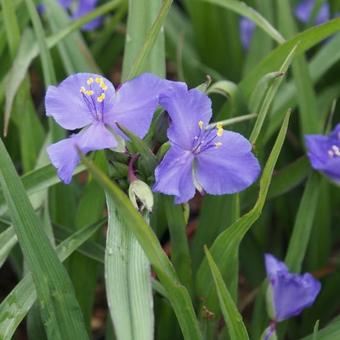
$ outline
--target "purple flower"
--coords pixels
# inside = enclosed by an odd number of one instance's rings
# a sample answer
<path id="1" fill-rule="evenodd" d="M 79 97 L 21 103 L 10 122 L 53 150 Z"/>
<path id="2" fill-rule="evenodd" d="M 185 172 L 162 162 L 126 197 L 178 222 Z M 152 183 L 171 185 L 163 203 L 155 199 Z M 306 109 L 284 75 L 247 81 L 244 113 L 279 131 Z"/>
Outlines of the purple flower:
<path id="1" fill-rule="evenodd" d="M 118 145 L 117 136 L 124 137 L 121 131 L 117 128 L 116 123 L 121 124 L 142 139 L 149 128 L 153 114 L 158 105 L 158 95 L 162 87 L 163 81 L 159 78 L 150 74 L 144 74 L 123 84 L 117 91 L 110 81 L 96 74 L 80 73 L 68 77 L 58 86 L 48 86 L 45 102 L 47 116 L 52 116 L 60 126 L 68 130 L 82 129 L 79 133 L 71 135 L 72 136 L 48 147 L 47 152 L 52 163 L 58 170 L 58 175 L 63 182 L 69 183 L 72 177 L 72 173 L 75 167 L 79 162 L 79 157 L 75 146 L 77 145 L 84 154 L 91 151 L 109 148 L 114 148 Z"/>
<path id="2" fill-rule="evenodd" d="M 85 15 L 94 10 L 97 4 L 98 0 L 79 0 L 78 6 L 76 10 L 73 14 L 72 17 L 73 19 L 77 19 Z M 86 24 L 82 27 L 84 30 L 88 30 L 90 31 L 96 29 L 102 22 L 102 17 L 97 17 L 97 18 L 90 22 Z"/>
<path id="3" fill-rule="evenodd" d="M 290 273 L 284 263 L 279 261 L 273 256 L 269 254 L 265 254 L 265 263 L 267 274 L 271 289 L 273 301 L 274 313 L 275 321 L 282 321 L 299 314 L 306 308 L 313 304 L 320 290 L 321 286 L 320 282 L 314 279 L 312 275 L 308 273 L 301 275 Z"/>
<path id="4" fill-rule="evenodd" d="M 99 0 L 78 0 L 77 8 L 76 9 L 73 13 L 72 15 L 72 19 L 78 19 L 83 16 L 94 10 L 98 1 Z M 82 29 L 90 31 L 95 29 L 100 25 L 102 21 L 102 17 L 97 17 L 97 18 L 83 26 Z M 63 8 L 68 9 L 71 7 L 72 1 L 73 0 L 58 0 L 59 3 Z M 40 3 L 37 7 L 40 13 L 44 13 L 45 11 L 45 5 Z"/>
<path id="5" fill-rule="evenodd" d="M 302 23 L 307 23 L 312 13 L 312 11 L 315 5 L 315 0 L 302 0 L 296 7 L 294 13 L 295 11 L 295 15 Z M 321 7 L 315 19 L 315 24 L 318 25 L 323 23 L 329 20 L 330 18 L 330 9 L 329 5 L 326 1 Z"/>
<path id="6" fill-rule="evenodd" d="M 256 27 L 255 23 L 247 18 L 245 17 L 241 17 L 240 22 L 240 31 L 241 41 L 242 45 L 245 50 L 248 50 L 250 45 L 251 40 Z"/>
<path id="7" fill-rule="evenodd" d="M 307 154 L 309 158 L 311 165 L 314 169 L 319 171 L 326 175 L 333 181 L 340 184 L 340 124 L 338 124 L 332 132 L 328 136 L 322 135 L 305 135 L 305 141 L 307 149 Z"/>
<path id="8" fill-rule="evenodd" d="M 200 192 L 204 191 L 210 194 L 217 195 L 239 192 L 252 184 L 258 176 L 260 171 L 259 163 L 251 152 L 252 146 L 249 141 L 237 133 L 223 130 L 218 124 L 216 128 L 208 128 L 207 126 L 212 115 L 210 99 L 204 94 L 196 89 L 188 90 L 184 83 L 176 84 L 160 95 L 160 104 L 168 113 L 171 119 L 170 126 L 167 133 L 171 147 L 160 164 L 155 171 L 156 182 L 152 190 L 170 195 L 174 195 L 176 203 L 186 202 L 194 196 L 196 187 Z"/>

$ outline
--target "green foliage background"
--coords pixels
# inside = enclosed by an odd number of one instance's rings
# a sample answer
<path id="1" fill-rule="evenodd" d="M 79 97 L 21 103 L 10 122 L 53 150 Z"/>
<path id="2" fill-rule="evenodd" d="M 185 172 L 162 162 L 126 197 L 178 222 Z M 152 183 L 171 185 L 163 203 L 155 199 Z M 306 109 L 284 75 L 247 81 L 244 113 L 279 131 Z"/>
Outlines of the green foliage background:
<path id="1" fill-rule="evenodd" d="M 105 245 L 108 203 L 111 224 L 120 219 L 129 236 L 135 238 L 151 264 L 154 275 L 152 281 L 156 339 L 259 339 L 269 323 L 265 303 L 266 287 L 263 254 L 268 251 L 281 259 L 295 272 L 311 272 L 322 282 L 322 291 L 315 304 L 298 317 L 283 323 L 278 330 L 278 339 L 340 339 L 339 256 L 340 189 L 311 169 L 305 154 L 303 136 L 307 133 L 325 133 L 340 119 L 337 101 L 340 91 L 340 19 L 334 19 L 319 26 L 303 25 L 294 18 L 293 10 L 298 1 L 248 0 L 246 6 L 239 0 L 101 0 L 96 10 L 75 21 L 53 0 L 44 0 L 46 11 L 41 17 L 36 10 L 37 0 L 1 0 L 0 21 L 0 132 L 0 272 L 12 270 L 17 280 L 2 288 L 0 308 L 0 339 L 9 339 L 23 333 L 30 339 L 115 339 L 106 301 L 100 307 L 105 313 L 102 326 L 93 330 L 93 317 L 98 307 L 98 290 L 106 282 L 108 290 L 116 284 L 115 278 L 106 278 L 103 264 L 110 247 Z M 201 86 L 213 99 L 214 121 L 236 118 L 255 113 L 257 118 L 230 124 L 228 128 L 242 133 L 250 139 L 263 168 L 261 179 L 247 191 L 234 195 L 196 197 L 190 204 L 190 215 L 186 206 L 175 206 L 170 198 L 156 194 L 153 212 L 144 218 L 135 210 L 127 196 L 127 161 L 122 154 L 101 151 L 83 160 L 71 185 L 60 184 L 45 152 L 46 145 L 65 137 L 65 132 L 44 116 L 44 95 L 48 85 L 59 83 L 68 75 L 78 72 L 94 72 L 103 74 L 117 84 L 146 71 L 171 79 L 186 81 L 190 87 Z M 138 169 L 142 180 L 152 185 L 153 170 L 161 155 L 151 153 L 155 146 L 165 142 L 163 117 L 157 112 L 150 131 L 143 141 L 130 134 L 129 150 L 139 154 Z M 131 339 L 147 339 L 140 330 L 144 324 L 143 315 L 133 312 L 136 305 L 128 299 L 118 307 L 131 311 L 125 320 L 136 331 Z M 249 50 L 244 52 L 240 40 L 239 23 L 240 15 L 248 17 L 257 25 Z M 92 32 L 81 31 L 83 25 L 100 15 L 104 15 L 103 26 Z M 332 14 L 340 12 L 340 0 L 330 0 Z M 128 276 L 119 283 L 131 285 L 132 278 Z M 165 254 L 171 244 L 171 257 Z M 212 84 L 204 83 L 208 74 Z M 317 7 L 325 1 L 317 0 Z M 129 340 L 129 330 L 124 337 Z"/>

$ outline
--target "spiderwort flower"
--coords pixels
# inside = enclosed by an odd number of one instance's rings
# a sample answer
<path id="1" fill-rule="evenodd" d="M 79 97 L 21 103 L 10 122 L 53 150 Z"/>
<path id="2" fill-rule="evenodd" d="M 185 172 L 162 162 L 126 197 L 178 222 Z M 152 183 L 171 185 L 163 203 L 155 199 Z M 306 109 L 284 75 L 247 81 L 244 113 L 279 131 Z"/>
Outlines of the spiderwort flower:
<path id="1" fill-rule="evenodd" d="M 315 4 L 315 0 L 303 0 L 296 6 L 295 11 L 295 15 L 301 22 L 306 23 L 308 22 L 313 10 Z M 315 19 L 315 24 L 318 25 L 323 23 L 329 20 L 330 18 L 330 8 L 328 3 L 324 2 L 321 7 Z"/>
<path id="2" fill-rule="evenodd" d="M 155 171 L 156 182 L 152 190 L 175 196 L 175 203 L 181 203 L 186 202 L 194 196 L 196 187 L 201 193 L 204 191 L 210 194 L 217 195 L 239 192 L 252 184 L 259 175 L 260 167 L 258 162 L 251 151 L 252 147 L 251 143 L 239 134 L 234 132 L 226 131 L 219 125 L 215 128 L 207 128 L 208 123 L 212 115 L 210 99 L 204 94 L 196 89 L 189 90 L 182 82 L 167 89 L 167 91 L 160 94 L 160 104 L 169 114 L 171 122 L 167 133 L 171 147 L 160 164 Z"/>
<path id="3" fill-rule="evenodd" d="M 273 317 L 275 322 L 279 322 L 300 314 L 302 310 L 312 305 L 320 291 L 321 286 L 320 282 L 313 278 L 311 274 L 307 273 L 300 275 L 288 272 L 288 269 L 284 263 L 279 261 L 273 256 L 269 254 L 265 254 L 265 265 L 272 295 L 274 313 Z"/>
<path id="4" fill-rule="evenodd" d="M 158 93 L 162 88 L 163 80 L 151 74 L 144 74 L 123 84 L 117 91 L 110 81 L 96 74 L 80 73 L 68 77 L 58 86 L 49 86 L 47 92 L 45 100 L 46 110 L 46 115 L 54 118 L 59 125 L 68 130 L 82 129 L 79 133 L 71 135 L 71 137 L 58 142 L 48 147 L 47 151 L 52 164 L 57 168 L 60 179 L 67 183 L 71 181 L 72 173 L 79 160 L 76 145 L 84 153 L 91 151 L 118 147 L 117 136 L 125 137 L 117 127 L 117 122 L 141 138 L 147 133 L 153 114 L 158 105 Z"/>
<path id="5" fill-rule="evenodd" d="M 312 167 L 316 170 L 320 171 L 332 180 L 338 184 L 340 184 L 340 123 L 334 129 L 328 136 L 322 135 L 305 135 L 305 141 L 307 149 L 307 154 L 310 161 Z"/>

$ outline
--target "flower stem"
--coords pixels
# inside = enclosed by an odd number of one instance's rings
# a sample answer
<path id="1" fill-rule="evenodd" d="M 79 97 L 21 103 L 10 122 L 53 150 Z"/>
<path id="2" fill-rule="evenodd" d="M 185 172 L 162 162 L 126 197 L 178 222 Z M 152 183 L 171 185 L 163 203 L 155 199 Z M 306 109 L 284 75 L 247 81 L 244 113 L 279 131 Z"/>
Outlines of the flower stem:
<path id="1" fill-rule="evenodd" d="M 253 119 L 257 117 L 257 114 L 255 113 L 250 113 L 252 114 L 244 115 L 240 116 L 224 120 L 207 125 L 206 129 L 211 129 L 216 127 L 217 125 L 218 124 L 224 126 L 232 125 L 233 124 L 242 122 Z"/>

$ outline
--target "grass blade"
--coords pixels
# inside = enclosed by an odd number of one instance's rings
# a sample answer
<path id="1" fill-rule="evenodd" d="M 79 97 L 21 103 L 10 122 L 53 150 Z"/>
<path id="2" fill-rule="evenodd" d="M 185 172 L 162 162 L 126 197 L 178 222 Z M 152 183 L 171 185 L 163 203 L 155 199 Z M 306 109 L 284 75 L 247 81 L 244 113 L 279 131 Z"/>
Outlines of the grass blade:
<path id="1" fill-rule="evenodd" d="M 249 339 L 249 337 L 245 326 L 242 320 L 242 317 L 237 308 L 223 280 L 223 278 L 218 268 L 207 247 L 205 247 L 205 252 L 206 256 L 214 281 L 216 289 L 218 294 L 219 302 L 229 333 L 231 340 L 236 340 L 240 339 L 245 340 Z"/>
<path id="2" fill-rule="evenodd" d="M 30 196 L 34 194 L 44 190 L 60 182 L 60 180 L 57 176 L 55 168 L 51 164 L 46 166 L 42 167 L 32 171 L 22 176 L 21 179 L 27 195 Z M 4 196 L 2 191 L 0 189 L 0 216 L 6 212 L 7 208 L 7 204 Z M 75 169 L 74 174 L 78 174 L 86 169 L 82 164 Z"/>
<path id="3" fill-rule="evenodd" d="M 124 70 L 129 69 L 130 71 L 125 79 L 123 72 L 123 79 L 127 80 L 135 77 L 143 70 L 147 70 L 145 64 L 147 58 L 153 47 L 156 42 L 157 38 L 160 39 L 159 34 L 160 31 L 172 4 L 172 0 L 165 0 L 163 3 L 158 15 L 156 19 L 153 23 L 150 29 L 145 37 L 145 41 L 139 52 L 138 52 L 136 57 L 132 63 L 130 68 L 127 67 L 127 64 L 124 64 Z M 165 60 L 164 54 L 163 54 L 163 58 L 159 60 Z M 126 57 L 126 63 L 128 63 L 128 57 Z M 153 63 L 152 62 L 151 58 L 149 58 L 149 62 Z M 139 17 L 142 14 L 138 13 Z M 163 48 L 163 53 L 164 53 L 164 46 Z M 147 8 L 148 12 L 150 10 Z"/>
<path id="4" fill-rule="evenodd" d="M 0 303 L 0 339 L 11 339 L 15 331 L 36 300 L 37 296 L 33 280 L 31 274 L 27 274 L 16 286 L 6 298 Z M 56 251 L 60 261 L 64 261 L 97 231 L 103 226 L 105 220 L 103 220 L 84 228 L 73 234 L 57 246 Z"/>
<path id="5" fill-rule="evenodd" d="M 298 45 L 296 51 L 296 56 L 300 55 L 331 35 L 339 31 L 340 31 L 340 18 L 338 18 L 321 25 L 316 26 L 296 35 L 296 36 L 279 46 L 269 54 L 243 79 L 239 85 L 239 87 L 244 95 L 248 98 L 259 80 L 266 74 L 275 70 L 278 69 L 294 46 Z"/>
<path id="6" fill-rule="evenodd" d="M 300 272 L 302 266 L 302 262 L 305 256 L 311 233 L 320 190 L 321 178 L 319 174 L 313 173 L 308 180 L 304 192 L 298 211 L 289 244 L 285 261 L 290 270 L 294 272 Z"/>
<path id="7" fill-rule="evenodd" d="M 268 113 L 272 102 L 276 94 L 283 79 L 283 77 L 276 77 L 272 82 L 269 87 L 261 105 L 259 109 L 259 113 L 253 129 L 249 139 L 251 143 L 255 144 L 258 137 L 262 128 L 263 124 Z M 283 75 L 287 72 L 288 68 L 290 65 L 295 54 L 297 46 L 294 47 L 290 52 L 287 57 L 284 61 L 278 72 Z"/>
<path id="8" fill-rule="evenodd" d="M 13 247 L 17 242 L 17 238 L 15 234 L 14 228 L 12 226 L 3 231 L 0 235 L 0 269 L 6 260 L 8 255 Z"/>
<path id="9" fill-rule="evenodd" d="M 279 32 L 261 15 L 255 10 L 249 6 L 248 6 L 243 2 L 236 0 L 203 0 L 203 1 L 215 4 L 224 7 L 233 11 L 249 19 L 255 23 L 259 27 L 270 36 L 277 42 L 281 44 L 285 42 L 285 40 Z"/>
<path id="10" fill-rule="evenodd" d="M 47 333 L 56 339 L 70 338 L 79 339 L 88 339 L 87 335 L 78 303 L 74 295 L 72 285 L 64 267 L 60 263 L 55 252 L 42 228 L 40 221 L 36 215 L 29 201 L 19 177 L 18 176 L 5 147 L 2 141 L 0 141 L 0 181 L 3 192 L 8 205 L 12 220 L 19 243 L 32 275 L 38 296 L 42 315 Z"/>
<path id="11" fill-rule="evenodd" d="M 164 206 L 170 234 L 171 244 L 171 259 L 173 263 L 180 280 L 187 288 L 191 293 L 192 289 L 192 276 L 191 259 L 189 249 L 188 240 L 186 232 L 186 225 L 183 208 L 181 205 L 174 205 L 172 196 L 163 196 L 162 201 L 164 202 Z"/>

